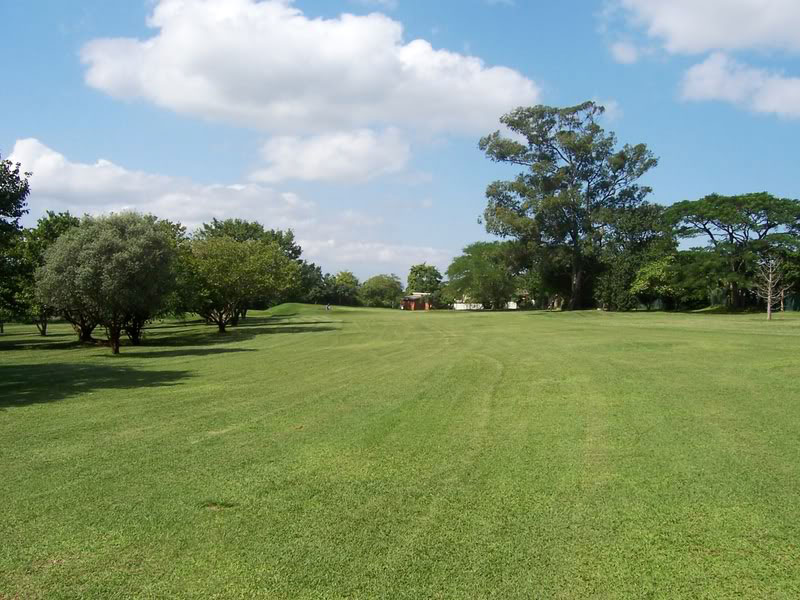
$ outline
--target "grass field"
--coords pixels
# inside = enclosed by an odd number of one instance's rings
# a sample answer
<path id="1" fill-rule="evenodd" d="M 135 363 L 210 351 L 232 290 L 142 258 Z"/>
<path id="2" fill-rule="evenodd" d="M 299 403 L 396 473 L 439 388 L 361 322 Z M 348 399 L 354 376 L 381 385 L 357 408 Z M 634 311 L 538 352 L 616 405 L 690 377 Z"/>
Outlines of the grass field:
<path id="1" fill-rule="evenodd" d="M 10 325 L 0 344 L 0 598 L 484 598 L 585 597 L 798 598 L 800 588 L 800 314 L 787 314 L 768 324 L 761 315 L 558 313 L 415 313 L 286 305 L 254 316 L 222 338 L 202 324 L 163 323 L 150 328 L 145 347 L 124 347 L 116 358 L 107 349 L 76 347 L 68 327 L 56 326 L 48 338 L 36 337 L 32 326 Z"/>

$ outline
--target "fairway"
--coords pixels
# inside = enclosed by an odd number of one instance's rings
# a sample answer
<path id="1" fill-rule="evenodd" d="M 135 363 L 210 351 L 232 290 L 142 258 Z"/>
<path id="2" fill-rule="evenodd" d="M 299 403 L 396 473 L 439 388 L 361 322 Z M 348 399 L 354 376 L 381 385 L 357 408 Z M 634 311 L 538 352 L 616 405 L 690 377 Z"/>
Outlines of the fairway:
<path id="1" fill-rule="evenodd" d="M 199 322 L 167 321 L 150 327 L 142 347 L 123 346 L 121 355 L 76 345 L 67 325 L 56 325 L 45 339 L 31 326 L 9 325 L 0 342 L 0 598 L 578 598 L 582 597 L 795 598 L 800 595 L 800 314 L 780 314 L 769 324 L 759 315 L 574 312 L 431 313 L 287 305 L 253 315 L 224 337 Z"/>

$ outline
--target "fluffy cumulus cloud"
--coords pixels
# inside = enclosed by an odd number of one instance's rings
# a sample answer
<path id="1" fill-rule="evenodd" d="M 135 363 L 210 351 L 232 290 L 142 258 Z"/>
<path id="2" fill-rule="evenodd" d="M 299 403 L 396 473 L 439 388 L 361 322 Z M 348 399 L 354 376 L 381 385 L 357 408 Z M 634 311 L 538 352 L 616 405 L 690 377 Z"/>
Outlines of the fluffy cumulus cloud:
<path id="1" fill-rule="evenodd" d="M 329 269 L 352 268 L 368 273 L 390 270 L 405 272 L 410 264 L 424 261 L 441 265 L 452 255 L 443 249 L 366 241 L 383 219 L 351 210 L 344 210 L 332 217 L 320 218 L 319 206 L 288 192 L 281 192 L 260 183 L 203 185 L 190 180 L 128 169 L 103 159 L 90 163 L 74 162 L 35 138 L 17 140 L 9 159 L 22 164 L 24 170 L 33 172 L 30 206 L 33 219 L 47 210 L 95 214 L 133 210 L 154 214 L 180 222 L 191 229 L 215 217 L 223 219 L 234 215 L 241 218 L 257 220 L 271 227 L 294 229 L 307 257 Z"/>
<path id="2" fill-rule="evenodd" d="M 757 48 L 800 51 L 800 1 L 791 0 L 618 0 L 620 6 L 626 11 L 634 23 L 645 28 L 648 35 L 661 41 L 668 52 L 693 54 L 717 50 L 743 50 Z"/>
<path id="3" fill-rule="evenodd" d="M 712 100 L 725 101 L 759 112 L 800 119 L 800 78 L 785 74 L 776 69 L 756 68 L 731 57 L 732 53 L 754 51 L 779 51 L 790 54 L 800 52 L 800 3 L 796 0 L 698 0 L 617 0 L 617 7 L 623 11 L 634 26 L 643 28 L 647 35 L 660 43 L 669 54 L 709 54 L 706 58 L 686 71 L 682 86 L 682 98 L 689 100 Z"/>
<path id="4" fill-rule="evenodd" d="M 495 124 L 499 115 L 518 105 L 535 103 L 539 96 L 538 85 L 515 70 L 500 66 L 487 66 L 479 58 L 435 48 L 423 39 L 404 41 L 402 24 L 380 13 L 358 16 L 346 13 L 334 19 L 308 18 L 288 0 L 227 0 L 223 3 L 204 0 L 159 0 L 148 22 L 156 33 L 148 39 L 116 38 L 91 40 L 81 51 L 88 84 L 118 98 L 140 98 L 177 112 L 293 136 L 368 128 L 394 126 L 430 132 L 483 132 Z"/>
<path id="5" fill-rule="evenodd" d="M 690 68 L 685 75 L 682 88 L 683 98 L 691 100 L 717 100 L 730 102 L 747 108 L 755 112 L 776 114 L 782 117 L 800 118 L 800 77 L 788 77 L 780 73 L 751 67 L 736 61 L 721 53 L 714 53 L 704 61 Z"/>
<path id="6" fill-rule="evenodd" d="M 383 175 L 403 171 L 410 157 L 410 145 L 395 128 L 379 133 L 369 129 L 333 133 L 307 137 L 281 136 L 270 139 L 263 146 L 262 153 L 266 166 L 249 175 L 252 181 L 275 182 L 287 179 L 360 182 Z"/>

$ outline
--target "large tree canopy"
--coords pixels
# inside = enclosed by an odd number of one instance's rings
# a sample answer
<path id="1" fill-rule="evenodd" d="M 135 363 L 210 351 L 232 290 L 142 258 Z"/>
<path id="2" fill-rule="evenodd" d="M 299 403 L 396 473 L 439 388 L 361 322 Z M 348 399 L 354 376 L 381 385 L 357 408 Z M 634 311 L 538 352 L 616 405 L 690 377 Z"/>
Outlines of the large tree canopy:
<path id="1" fill-rule="evenodd" d="M 53 307 L 41 302 L 36 294 L 35 277 L 36 270 L 44 265 L 46 252 L 58 239 L 62 235 L 71 229 L 80 225 L 80 219 L 67 212 L 56 213 L 48 210 L 45 215 L 38 220 L 36 227 L 25 229 L 17 244 L 17 253 L 20 263 L 20 279 L 17 296 L 17 306 L 18 314 L 26 320 L 34 322 L 41 335 L 46 335 L 48 323 L 53 313 Z"/>
<path id="2" fill-rule="evenodd" d="M 297 244 L 292 230 L 266 229 L 261 223 L 239 219 L 231 219 L 219 220 L 214 218 L 211 223 L 204 223 L 194 236 L 197 239 L 208 239 L 214 237 L 228 237 L 240 242 L 249 241 L 263 241 L 276 243 L 288 258 L 298 260 L 302 252 L 301 247 Z"/>
<path id="3" fill-rule="evenodd" d="M 61 314 L 79 330 L 83 339 L 88 338 L 95 324 L 104 325 L 113 354 L 119 353 L 121 333 L 128 328 L 140 331 L 142 324 L 161 308 L 174 282 L 173 270 L 174 246 L 164 228 L 158 225 L 156 217 L 134 213 L 122 213 L 99 217 L 84 217 L 79 226 L 69 229 L 55 241 L 45 255 L 45 262 L 36 275 L 39 300 Z"/>
<path id="4" fill-rule="evenodd" d="M 393 274 L 380 274 L 367 279 L 361 286 L 359 290 L 359 296 L 364 306 L 387 308 L 393 308 L 399 305 L 403 295 L 403 291 L 402 284 L 399 277 Z"/>
<path id="5" fill-rule="evenodd" d="M 463 249 L 464 254 L 454 259 L 447 271 L 449 291 L 456 300 L 464 299 L 470 302 L 483 304 L 487 308 L 504 308 L 516 293 L 517 281 L 509 255 L 511 248 L 510 243 L 494 242 L 476 242 Z"/>
<path id="6" fill-rule="evenodd" d="M 239 241 L 226 236 L 213 236 L 207 239 L 195 240 L 191 245 L 190 266 L 195 312 L 217 325 L 220 333 L 224 333 L 228 325 L 232 323 L 243 306 L 256 300 L 268 302 L 279 297 L 295 286 L 299 277 L 300 267 L 296 261 L 287 257 L 277 243 L 257 240 Z"/>
<path id="7" fill-rule="evenodd" d="M 718 257 L 716 274 L 717 284 L 727 290 L 728 302 L 732 307 L 742 307 L 749 301 L 755 301 L 753 294 L 748 291 L 752 286 L 757 261 L 767 255 L 777 253 L 786 255 L 792 253 L 800 241 L 800 200 L 776 197 L 766 192 L 760 192 L 731 196 L 713 194 L 691 201 L 687 200 L 673 204 L 668 212 L 679 236 L 690 239 L 705 238 L 708 249 Z"/>
<path id="8" fill-rule="evenodd" d="M 411 266 L 407 280 L 407 291 L 410 293 L 414 292 L 435 293 L 442 287 L 442 275 L 435 266 L 423 263 Z"/>
<path id="9" fill-rule="evenodd" d="M 626 145 L 618 149 L 615 135 L 604 131 L 596 121 L 605 109 L 592 101 L 563 109 L 546 106 L 521 107 L 503 116 L 500 122 L 515 134 L 515 138 L 506 137 L 498 131 L 480 140 L 479 146 L 491 160 L 524 167 L 523 171 L 512 181 L 495 181 L 487 187 L 488 205 L 483 215 L 487 231 L 505 237 L 516 238 L 531 246 L 533 253 L 552 253 L 565 258 L 569 276 L 569 308 L 579 308 L 591 298 L 584 283 L 601 246 L 601 231 L 609 210 L 634 207 L 642 203 L 650 188 L 637 183 L 641 176 L 657 164 L 657 160 L 644 144 Z"/>

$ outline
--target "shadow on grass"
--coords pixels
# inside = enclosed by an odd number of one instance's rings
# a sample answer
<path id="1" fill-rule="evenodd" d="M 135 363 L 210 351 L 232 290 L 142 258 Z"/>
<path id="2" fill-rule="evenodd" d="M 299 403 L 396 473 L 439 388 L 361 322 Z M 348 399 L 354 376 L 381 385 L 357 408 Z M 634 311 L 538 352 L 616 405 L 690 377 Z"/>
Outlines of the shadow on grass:
<path id="1" fill-rule="evenodd" d="M 156 358 L 202 356 L 221 354 L 249 352 L 255 352 L 258 350 L 252 349 L 226 348 L 192 348 L 169 350 L 156 350 L 139 352 L 137 348 L 138 347 L 128 346 L 123 353 L 120 354 L 121 357 L 142 358 Z M 147 346 L 139 346 L 138 348 L 142 348 Z"/>
<path id="2" fill-rule="evenodd" d="M 89 392 L 116 389 L 151 388 L 176 385 L 182 380 L 190 376 L 189 371 L 144 371 L 125 366 L 113 365 L 96 365 L 69 363 L 49 363 L 32 365 L 0 365 L 0 410 L 10 407 L 22 406 L 39 403 L 53 402 Z"/>
<path id="3" fill-rule="evenodd" d="M 221 334 L 211 326 L 204 330 L 187 332 L 182 334 L 170 334 L 163 337 L 145 339 L 143 346 L 154 347 L 209 346 L 220 345 L 250 340 L 260 335 L 313 333 L 338 330 L 334 327 L 322 326 L 310 326 L 282 325 L 278 324 L 268 325 L 254 323 L 245 326 L 229 327 L 225 333 Z"/>
<path id="4" fill-rule="evenodd" d="M 32 334 L 24 337 L 12 339 L 5 339 L 0 335 L 0 352 L 7 350 L 36 349 L 66 349 L 72 347 L 78 348 L 82 345 L 78 343 L 75 333 L 48 333 L 48 336 L 40 336 Z"/>

